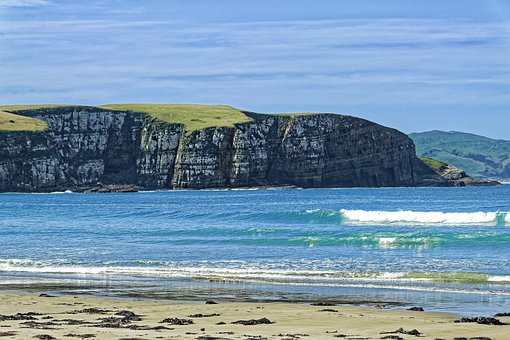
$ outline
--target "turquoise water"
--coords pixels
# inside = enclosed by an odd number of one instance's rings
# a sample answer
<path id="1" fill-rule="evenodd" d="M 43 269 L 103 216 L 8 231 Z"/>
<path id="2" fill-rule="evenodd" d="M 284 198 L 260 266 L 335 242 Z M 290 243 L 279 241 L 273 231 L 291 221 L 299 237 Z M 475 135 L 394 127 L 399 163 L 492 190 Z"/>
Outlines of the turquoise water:
<path id="1" fill-rule="evenodd" d="M 183 299 L 256 300 L 310 302 L 318 299 L 349 303 L 384 303 L 394 306 L 420 305 L 429 309 L 471 314 L 503 312 L 510 304 L 510 185 L 497 187 L 458 188 L 315 189 L 289 190 L 179 191 L 114 194 L 0 194 L 0 285 L 5 289 L 28 288 L 62 292 Z"/>

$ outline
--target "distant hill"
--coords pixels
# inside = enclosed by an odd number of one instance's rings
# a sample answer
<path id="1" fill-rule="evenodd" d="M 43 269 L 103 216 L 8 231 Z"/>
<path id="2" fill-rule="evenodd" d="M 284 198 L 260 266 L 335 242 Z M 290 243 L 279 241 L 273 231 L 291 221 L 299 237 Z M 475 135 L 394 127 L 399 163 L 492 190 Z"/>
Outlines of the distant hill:
<path id="1" fill-rule="evenodd" d="M 408 136 L 413 139 L 416 146 L 416 150 L 417 154 L 435 159 L 452 165 L 463 170 L 469 175 L 479 178 L 497 178 L 501 179 L 510 178 L 510 141 L 493 139 L 486 137 L 473 134 L 452 131 L 448 132 L 435 130 L 433 131 L 418 133 L 413 133 Z"/>

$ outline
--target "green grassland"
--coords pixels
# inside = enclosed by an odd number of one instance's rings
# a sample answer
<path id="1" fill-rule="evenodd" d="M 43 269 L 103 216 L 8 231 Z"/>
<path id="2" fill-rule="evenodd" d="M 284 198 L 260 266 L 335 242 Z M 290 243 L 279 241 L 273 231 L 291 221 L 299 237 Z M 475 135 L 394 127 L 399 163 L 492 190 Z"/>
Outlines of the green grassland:
<path id="1" fill-rule="evenodd" d="M 0 131 L 31 131 L 36 132 L 41 131 L 45 131 L 48 127 L 47 123 L 41 120 L 29 117 L 22 116 L 16 114 L 16 111 L 29 110 L 33 110 L 42 108 L 57 107 L 63 105 L 13 105 L 11 106 L 0 106 Z"/>
<path id="2" fill-rule="evenodd" d="M 141 112 L 149 115 L 163 122 L 178 124 L 183 124 L 187 132 L 191 132 L 197 130 L 201 130 L 208 127 L 232 127 L 236 124 L 253 121 L 250 117 L 246 116 L 242 111 L 232 107 L 223 105 L 205 105 L 183 104 L 110 104 L 108 105 L 100 106 L 100 108 L 112 110 Z"/>
<path id="3" fill-rule="evenodd" d="M 510 141 L 493 139 L 482 136 L 471 134 L 458 132 L 428 131 L 430 132 L 414 133 L 409 135 L 413 140 L 416 146 L 417 154 L 432 158 L 447 163 L 465 171 L 470 175 L 481 178 L 510 178 Z"/>
<path id="4" fill-rule="evenodd" d="M 448 167 L 448 164 L 431 158 L 422 156 L 418 156 L 418 158 L 426 164 L 436 172 L 439 173 L 441 172 Z"/>
<path id="5" fill-rule="evenodd" d="M 98 108 L 115 111 L 130 111 L 143 113 L 159 121 L 167 123 L 184 125 L 185 129 L 188 133 L 210 127 L 232 127 L 236 124 L 244 123 L 252 121 L 243 111 L 226 105 L 171 104 L 110 104 L 99 106 Z M 22 110 L 34 110 L 42 108 L 60 107 L 71 106 L 69 105 L 19 105 L 17 106 L 0 106 L 0 131 L 43 131 L 48 128 L 46 123 L 37 119 L 16 115 L 16 112 Z M 318 113 L 306 112 L 304 113 L 293 113 L 277 114 L 280 116 L 286 116 L 293 117 L 307 115 L 313 115 Z"/>
<path id="6" fill-rule="evenodd" d="M 111 105 L 98 106 L 103 109 L 123 111 L 131 111 L 144 113 L 154 118 L 163 122 L 184 125 L 187 132 L 203 129 L 209 127 L 233 127 L 235 124 L 253 121 L 240 110 L 229 106 L 221 105 L 204 105 L 182 104 L 109 104 Z M 48 127 L 44 121 L 15 114 L 17 111 L 56 107 L 63 107 L 68 105 L 14 105 L 12 106 L 0 106 L 0 131 L 45 131 Z"/>

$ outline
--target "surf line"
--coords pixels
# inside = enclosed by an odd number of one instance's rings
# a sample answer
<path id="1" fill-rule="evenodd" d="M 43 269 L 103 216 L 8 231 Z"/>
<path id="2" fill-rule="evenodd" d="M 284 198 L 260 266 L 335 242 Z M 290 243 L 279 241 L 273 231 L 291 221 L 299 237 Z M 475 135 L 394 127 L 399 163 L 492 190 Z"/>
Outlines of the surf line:
<path id="1" fill-rule="evenodd" d="M 343 217 L 344 223 L 358 223 L 365 224 L 370 223 L 393 224 L 405 223 L 418 224 L 445 225 L 489 225 L 498 226 L 510 223 L 510 213 L 504 212 L 465 212 L 415 211 L 408 210 L 392 211 L 351 210 L 343 209 L 340 211 Z"/>

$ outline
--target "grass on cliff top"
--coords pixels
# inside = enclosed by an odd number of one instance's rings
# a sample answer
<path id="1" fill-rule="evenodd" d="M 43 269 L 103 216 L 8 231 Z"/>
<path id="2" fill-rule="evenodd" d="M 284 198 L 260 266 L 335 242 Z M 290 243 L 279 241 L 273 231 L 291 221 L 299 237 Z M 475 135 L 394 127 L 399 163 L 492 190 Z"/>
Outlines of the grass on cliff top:
<path id="1" fill-rule="evenodd" d="M 448 167 L 448 164 L 438 160 L 427 157 L 422 156 L 418 155 L 417 157 L 422 161 L 436 172 L 441 172 Z"/>
<path id="2" fill-rule="evenodd" d="M 64 106 L 66 105 L 12 105 L 10 106 L 0 106 L 0 131 L 45 131 L 48 127 L 47 123 L 41 120 L 29 117 L 22 116 L 16 114 L 16 111 L 29 110 L 34 110 L 42 108 L 46 108 Z"/>
<path id="3" fill-rule="evenodd" d="M 253 120 L 240 110 L 226 105 L 171 104 L 111 104 L 98 107 L 105 109 L 112 110 L 141 112 L 163 122 L 184 125 L 185 129 L 188 133 L 210 127 L 232 127 L 236 124 L 248 122 Z M 62 107 L 71 106 L 69 105 L 19 105 L 15 106 L 0 106 L 0 131 L 45 131 L 48 127 L 46 122 L 33 118 L 16 115 L 16 111 L 27 110 L 34 110 L 43 108 Z M 292 113 L 276 114 L 279 116 L 286 116 L 293 117 L 318 114 L 311 112 L 305 112 L 301 113 Z"/>
<path id="4" fill-rule="evenodd" d="M 163 122 L 178 124 L 184 124 L 186 132 L 190 132 L 210 127 L 233 127 L 235 124 L 253 121 L 240 110 L 229 106 L 217 105 L 174 104 L 108 104 L 110 105 L 99 106 L 104 109 L 115 110 L 140 112 L 145 113 Z"/>
<path id="5" fill-rule="evenodd" d="M 276 116 L 293 117 L 308 116 L 313 115 L 317 115 L 320 113 L 314 112 L 303 112 L 299 113 L 277 113 L 272 115 Z"/>

